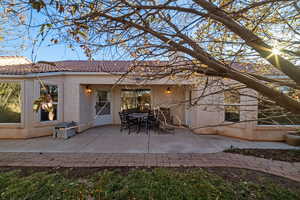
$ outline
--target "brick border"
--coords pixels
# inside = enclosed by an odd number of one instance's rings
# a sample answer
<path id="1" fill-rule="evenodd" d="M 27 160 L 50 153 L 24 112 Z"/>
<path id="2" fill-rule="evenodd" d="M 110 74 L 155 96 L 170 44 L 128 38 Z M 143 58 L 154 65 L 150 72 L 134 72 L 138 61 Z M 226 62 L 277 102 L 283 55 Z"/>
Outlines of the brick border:
<path id="1" fill-rule="evenodd" d="M 300 162 L 295 163 L 291 163 L 280 161 L 267 160 L 267 159 L 228 153 L 209 153 L 205 154 L 195 153 L 168 153 L 164 154 L 144 153 L 65 153 L 54 153 L 22 152 L 4 152 L 0 154 L 0 167 L 229 167 L 251 169 L 283 177 L 300 182 Z"/>

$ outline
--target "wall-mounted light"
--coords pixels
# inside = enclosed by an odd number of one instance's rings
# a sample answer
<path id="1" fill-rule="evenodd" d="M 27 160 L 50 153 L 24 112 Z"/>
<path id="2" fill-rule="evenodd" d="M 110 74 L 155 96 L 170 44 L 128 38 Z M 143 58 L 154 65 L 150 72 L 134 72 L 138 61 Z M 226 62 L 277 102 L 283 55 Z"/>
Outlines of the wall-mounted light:
<path id="1" fill-rule="evenodd" d="M 172 92 L 172 91 L 169 86 L 165 91 L 166 94 L 171 94 Z"/>
<path id="2" fill-rule="evenodd" d="M 92 89 L 87 85 L 85 91 L 87 94 L 91 94 L 92 93 Z"/>

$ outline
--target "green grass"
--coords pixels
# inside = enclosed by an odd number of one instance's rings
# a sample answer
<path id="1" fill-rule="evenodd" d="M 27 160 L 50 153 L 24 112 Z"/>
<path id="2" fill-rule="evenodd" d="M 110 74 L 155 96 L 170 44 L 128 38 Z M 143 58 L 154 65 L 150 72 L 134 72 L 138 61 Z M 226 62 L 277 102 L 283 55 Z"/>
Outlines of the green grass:
<path id="1" fill-rule="evenodd" d="M 300 195 L 300 191 L 287 189 L 275 184 L 270 181 L 260 185 L 244 180 L 231 182 L 202 169 L 178 170 L 166 169 L 142 170 L 138 169 L 131 170 L 127 173 L 123 173 L 115 170 L 106 170 L 92 174 L 86 177 L 67 177 L 61 173 L 37 172 L 25 175 L 18 171 L 0 172 L 0 200 L 28 199 L 32 200 L 55 199 L 102 199 L 100 200 L 111 199 L 121 200 L 132 199 L 140 200 L 147 199 L 153 199 L 157 200 L 168 199 L 172 200 L 195 199 L 203 200 L 210 199 L 229 200 L 236 199 L 240 200 L 247 199 L 265 199 L 280 200 L 299 199 Z"/>

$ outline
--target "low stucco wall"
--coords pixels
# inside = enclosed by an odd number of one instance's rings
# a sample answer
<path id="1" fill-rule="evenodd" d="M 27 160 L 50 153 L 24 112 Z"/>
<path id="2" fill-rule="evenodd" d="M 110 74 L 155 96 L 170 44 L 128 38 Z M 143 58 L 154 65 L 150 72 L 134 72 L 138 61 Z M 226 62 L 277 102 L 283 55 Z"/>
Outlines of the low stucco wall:
<path id="1" fill-rule="evenodd" d="M 47 125 L 40 127 L 33 127 L 29 128 L 23 127 L 17 127 L 17 124 L 16 126 L 8 128 L 4 128 L 4 126 L 1 126 L 0 129 L 0 139 L 21 139 L 37 137 L 52 135 L 54 125 Z"/>
<path id="2" fill-rule="evenodd" d="M 4 128 L 3 126 L 1 127 L 0 128 L 0 139 L 16 139 L 27 138 L 27 130 L 23 128 L 14 128 L 16 127 L 8 128 Z"/>
<path id="3" fill-rule="evenodd" d="M 288 131 L 294 131 L 300 128 L 296 126 L 295 127 L 283 126 L 258 126 L 253 129 L 253 138 L 260 141 L 284 141 L 285 139 L 285 135 L 286 135 Z"/>
<path id="4" fill-rule="evenodd" d="M 285 140 L 285 135 L 286 135 L 288 131 L 294 131 L 300 128 L 295 127 L 283 126 L 262 126 L 248 127 L 241 125 L 235 125 L 231 126 L 224 126 L 209 128 L 198 129 L 194 130 L 194 133 L 199 134 L 215 134 L 230 137 L 247 140 L 252 141 L 276 141 L 281 142 Z"/>

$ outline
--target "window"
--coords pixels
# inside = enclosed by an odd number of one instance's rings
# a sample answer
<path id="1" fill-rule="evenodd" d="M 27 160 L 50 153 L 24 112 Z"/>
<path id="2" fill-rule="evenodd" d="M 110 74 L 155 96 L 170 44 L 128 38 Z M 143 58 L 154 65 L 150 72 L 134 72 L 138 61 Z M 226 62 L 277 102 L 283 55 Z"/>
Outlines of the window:
<path id="1" fill-rule="evenodd" d="M 48 121 L 57 120 L 58 115 L 58 86 L 56 85 L 41 85 L 40 88 L 40 96 L 50 95 L 49 96 L 49 98 L 51 98 L 53 108 L 53 112 L 51 113 L 50 113 L 46 110 L 45 109 L 41 109 L 40 114 L 40 121 Z"/>
<path id="2" fill-rule="evenodd" d="M 236 122 L 240 121 L 240 95 L 238 91 L 234 90 L 230 91 L 225 91 L 224 94 L 224 112 L 225 114 L 224 119 L 225 121 Z"/>
<path id="3" fill-rule="evenodd" d="M 20 123 L 21 121 L 21 85 L 20 83 L 12 82 L 5 82 L 0 83 L 0 123 Z"/>
<path id="4" fill-rule="evenodd" d="M 125 110 L 136 109 L 140 111 L 146 111 L 151 109 L 151 90 L 149 89 L 138 89 L 134 90 L 124 89 L 121 94 L 121 110 Z"/>
<path id="5" fill-rule="evenodd" d="M 98 90 L 97 93 L 97 99 L 95 109 L 96 107 L 96 114 L 99 115 L 110 115 L 111 113 L 111 109 L 110 96 L 110 92 L 106 91 L 102 91 Z"/>
<path id="6" fill-rule="evenodd" d="M 258 124 L 261 125 L 300 125 L 300 115 L 295 115 L 288 112 L 288 111 L 281 107 L 276 105 L 263 96 L 260 96 L 260 99 L 258 103 Z M 300 91 L 298 90 L 293 89 L 286 86 L 281 86 L 276 88 L 276 89 L 289 96 L 299 101 L 300 97 Z"/>

